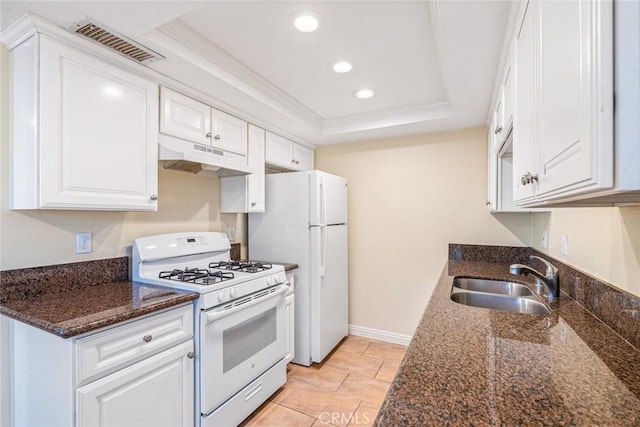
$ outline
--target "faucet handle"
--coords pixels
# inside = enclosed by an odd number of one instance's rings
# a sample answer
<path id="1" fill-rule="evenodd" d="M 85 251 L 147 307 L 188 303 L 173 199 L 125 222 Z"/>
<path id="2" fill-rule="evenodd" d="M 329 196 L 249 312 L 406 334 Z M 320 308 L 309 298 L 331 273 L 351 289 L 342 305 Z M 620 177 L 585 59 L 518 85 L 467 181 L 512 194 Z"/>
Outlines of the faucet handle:
<path id="1" fill-rule="evenodd" d="M 535 259 L 539 261 L 543 264 L 544 264 L 546 269 L 545 274 L 545 275 L 549 276 L 553 275 L 557 275 L 558 271 L 558 268 L 556 267 L 548 261 L 538 256 L 533 255 L 529 255 L 530 259 Z"/>

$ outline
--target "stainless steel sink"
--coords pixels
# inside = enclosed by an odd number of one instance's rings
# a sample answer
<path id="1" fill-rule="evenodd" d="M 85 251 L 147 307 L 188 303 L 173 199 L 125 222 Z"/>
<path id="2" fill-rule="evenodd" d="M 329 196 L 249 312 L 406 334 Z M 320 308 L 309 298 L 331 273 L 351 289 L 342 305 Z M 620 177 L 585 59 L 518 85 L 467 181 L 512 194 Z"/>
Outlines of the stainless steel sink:
<path id="1" fill-rule="evenodd" d="M 522 297 L 508 296 L 495 293 L 491 293 L 468 291 L 456 291 L 454 290 L 451 295 L 451 299 L 456 302 L 462 304 L 472 306 L 506 311 L 527 314 L 543 315 L 550 314 L 551 310 L 543 303 L 536 300 L 531 297 Z"/>
<path id="2" fill-rule="evenodd" d="M 509 296 L 533 296 L 534 294 L 532 290 L 525 285 L 512 282 L 484 279 L 468 278 L 455 278 L 452 285 L 456 288 L 473 291 L 484 292 Z"/>

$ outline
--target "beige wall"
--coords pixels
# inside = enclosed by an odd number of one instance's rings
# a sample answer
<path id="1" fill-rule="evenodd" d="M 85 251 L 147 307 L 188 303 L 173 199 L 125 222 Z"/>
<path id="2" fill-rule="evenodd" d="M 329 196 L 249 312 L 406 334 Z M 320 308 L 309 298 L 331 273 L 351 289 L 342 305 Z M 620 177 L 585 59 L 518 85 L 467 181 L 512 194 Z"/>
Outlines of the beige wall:
<path id="1" fill-rule="evenodd" d="M 193 230 L 226 231 L 227 226 L 236 226 L 238 241 L 246 242 L 245 215 L 219 213 L 220 189 L 219 179 L 160 169 L 159 174 L 159 208 L 156 212 L 47 211 L 43 210 L 23 211 L 13 211 L 8 208 L 9 185 L 9 135 L 7 50 L 1 46 L 2 76 L 1 120 L 0 205 L 0 270 L 92 260 L 129 255 L 132 238 L 146 235 L 169 232 Z M 75 232 L 86 231 L 93 233 L 93 252 L 89 254 L 75 254 Z"/>
<path id="2" fill-rule="evenodd" d="M 491 215 L 485 207 L 487 183 L 486 128 L 458 131 L 319 147 L 315 154 L 315 168 L 346 177 L 349 182 L 349 246 L 350 324 L 400 334 L 411 335 L 422 313 L 447 257 L 447 244 L 453 242 L 527 246 L 530 242 L 530 214 L 511 214 Z"/>
<path id="3" fill-rule="evenodd" d="M 533 226 L 532 239 L 534 247 L 565 263 L 569 264 L 587 273 L 610 283 L 635 295 L 640 296 L 640 206 L 634 207 L 608 208 L 562 208 L 554 209 L 549 213 L 537 213 L 533 215 Z M 568 256 L 561 255 L 561 234 L 568 234 Z M 549 232 L 548 249 L 542 248 L 542 234 L 545 229 Z"/>

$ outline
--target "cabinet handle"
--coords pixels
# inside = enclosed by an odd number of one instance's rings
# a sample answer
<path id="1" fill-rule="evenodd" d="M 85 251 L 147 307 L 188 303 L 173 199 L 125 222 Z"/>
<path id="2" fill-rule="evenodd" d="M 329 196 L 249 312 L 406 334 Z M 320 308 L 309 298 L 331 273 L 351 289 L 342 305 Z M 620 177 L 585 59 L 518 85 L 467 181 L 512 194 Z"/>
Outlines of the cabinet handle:
<path id="1" fill-rule="evenodd" d="M 215 141 L 216 140 L 220 140 L 221 138 L 222 137 L 218 134 L 214 136 Z"/>
<path id="2" fill-rule="evenodd" d="M 156 201 L 158 200 L 158 196 L 155 194 L 154 194 L 150 196 L 150 200 L 155 201 Z"/>
<path id="3" fill-rule="evenodd" d="M 211 137 L 212 139 L 212 134 L 213 133 L 209 132 L 206 134 L 206 137 L 210 139 Z"/>
<path id="4" fill-rule="evenodd" d="M 538 182 L 538 174 L 533 174 L 530 172 L 526 172 L 521 178 L 521 184 L 524 186 L 533 183 L 534 181 Z"/>
<path id="5" fill-rule="evenodd" d="M 255 207 L 256 206 L 256 202 L 252 202 L 251 205 L 251 207 Z"/>
<path id="6" fill-rule="evenodd" d="M 189 359 L 193 359 L 195 357 L 195 353 L 193 352 L 189 352 L 187 355 L 187 356 Z"/>
<path id="7" fill-rule="evenodd" d="M 143 341 L 148 343 L 149 342 L 152 340 L 152 335 L 146 335 L 143 337 Z"/>
<path id="8" fill-rule="evenodd" d="M 497 134 L 502 132 L 503 128 L 498 126 L 497 126 L 494 132 L 494 134 L 498 135 Z"/>

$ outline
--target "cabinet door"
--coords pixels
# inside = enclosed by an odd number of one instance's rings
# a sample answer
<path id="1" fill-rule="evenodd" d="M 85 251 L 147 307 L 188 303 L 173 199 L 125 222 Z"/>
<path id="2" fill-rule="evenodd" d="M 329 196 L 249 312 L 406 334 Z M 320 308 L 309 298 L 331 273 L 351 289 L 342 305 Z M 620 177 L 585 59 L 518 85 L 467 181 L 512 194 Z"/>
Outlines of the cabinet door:
<path id="1" fill-rule="evenodd" d="M 253 125 L 249 124 L 248 131 L 248 153 L 249 165 L 253 172 L 247 175 L 224 177 L 220 177 L 221 185 L 221 212 L 226 213 L 251 212 L 264 212 L 265 208 L 265 130 Z"/>
<path id="2" fill-rule="evenodd" d="M 497 190 L 498 184 L 497 161 L 497 155 L 494 142 L 495 136 L 493 130 L 495 121 L 492 121 L 488 134 L 487 148 L 488 150 L 488 182 L 486 207 L 492 212 L 497 209 Z"/>
<path id="3" fill-rule="evenodd" d="M 295 296 L 296 295 L 292 294 L 286 297 L 285 306 L 286 315 L 287 319 L 287 353 L 285 357 L 285 363 L 289 362 L 294 359 L 295 353 Z"/>
<path id="4" fill-rule="evenodd" d="M 514 96 L 514 84 L 513 49 L 510 47 L 502 79 L 502 117 L 503 115 L 502 125 L 503 129 L 501 133 L 501 140 L 504 141 L 513 122 Z"/>
<path id="5" fill-rule="evenodd" d="M 604 94 L 612 92 L 612 84 L 607 67 L 612 63 L 612 51 L 611 40 L 606 35 L 612 33 L 611 1 L 539 1 L 540 19 L 540 61 L 541 83 L 539 157 L 539 195 L 545 198 L 552 197 L 556 194 L 579 193 L 583 191 L 611 187 L 613 183 L 613 117 L 611 98 Z"/>
<path id="6" fill-rule="evenodd" d="M 161 105 L 160 132 L 173 136 L 191 141 L 209 145 L 211 141 L 210 137 L 212 132 L 211 123 L 211 107 L 186 96 L 166 88 L 162 86 L 161 91 Z"/>
<path id="7" fill-rule="evenodd" d="M 523 183 L 521 179 L 526 173 L 535 174 L 535 145 L 537 136 L 536 125 L 537 121 L 536 114 L 536 98 L 537 82 L 535 40 L 535 24 L 536 2 L 529 1 L 524 7 L 524 13 L 515 43 L 515 107 L 513 136 L 513 184 L 514 192 L 513 197 L 515 201 L 522 201 L 533 198 L 535 191 L 535 183 Z"/>
<path id="8" fill-rule="evenodd" d="M 265 130 L 253 125 L 249 125 L 249 163 L 254 172 L 246 177 L 247 181 L 248 203 L 247 212 L 265 212 Z"/>
<path id="9" fill-rule="evenodd" d="M 42 36 L 41 40 L 40 99 L 41 128 L 40 133 L 40 208 L 126 210 L 157 210 L 157 126 L 158 90 L 157 85 L 108 63 Z"/>
<path id="10" fill-rule="evenodd" d="M 193 341 L 190 340 L 129 367 L 78 389 L 76 393 L 77 416 L 76 423 L 77 427 L 90 426 L 134 426 L 138 427 L 177 426 L 189 426 L 194 424 L 194 374 Z"/>
<path id="11" fill-rule="evenodd" d="M 266 131 L 265 158 L 266 163 L 285 168 L 291 168 L 293 160 L 292 156 L 293 146 L 292 148 L 293 142 L 277 135 Z"/>
<path id="12" fill-rule="evenodd" d="M 314 151 L 310 149 L 299 144 L 293 143 L 293 169 L 298 170 L 312 170 L 314 166 Z"/>
<path id="13" fill-rule="evenodd" d="M 212 145 L 222 150 L 231 152 L 245 156 L 247 155 L 247 122 L 217 109 L 211 109 L 212 130 L 213 135 L 211 139 Z"/>

